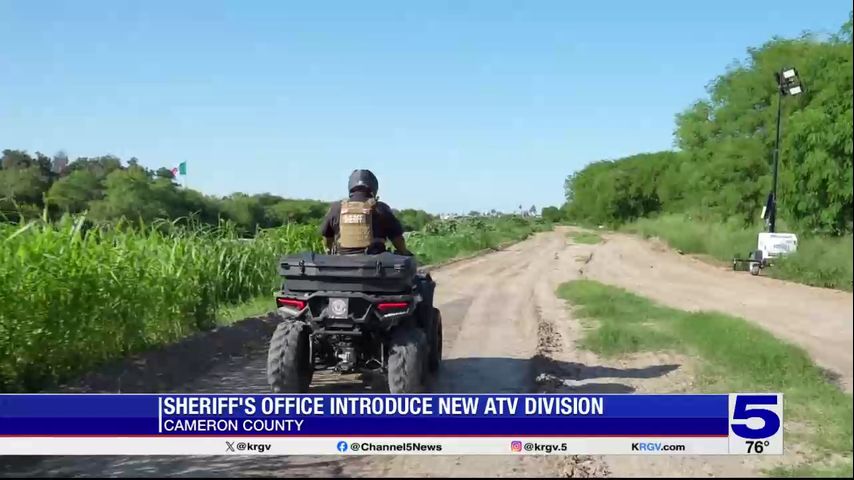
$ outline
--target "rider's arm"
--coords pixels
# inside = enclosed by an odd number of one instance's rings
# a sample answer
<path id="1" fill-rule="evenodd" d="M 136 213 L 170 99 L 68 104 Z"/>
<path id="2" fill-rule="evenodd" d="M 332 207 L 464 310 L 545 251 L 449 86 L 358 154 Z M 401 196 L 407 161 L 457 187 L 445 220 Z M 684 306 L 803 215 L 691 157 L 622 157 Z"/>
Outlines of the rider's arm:
<path id="1" fill-rule="evenodd" d="M 325 245 L 327 253 L 331 252 L 331 250 L 334 244 L 335 232 L 335 227 L 334 222 L 338 215 L 336 211 L 336 204 L 334 202 L 330 207 L 327 214 L 320 225 L 319 232 L 324 238 Z"/>
<path id="2" fill-rule="evenodd" d="M 405 238 L 401 235 L 396 237 L 391 238 L 391 241 L 396 250 L 400 253 L 404 255 L 411 255 L 406 246 Z"/>

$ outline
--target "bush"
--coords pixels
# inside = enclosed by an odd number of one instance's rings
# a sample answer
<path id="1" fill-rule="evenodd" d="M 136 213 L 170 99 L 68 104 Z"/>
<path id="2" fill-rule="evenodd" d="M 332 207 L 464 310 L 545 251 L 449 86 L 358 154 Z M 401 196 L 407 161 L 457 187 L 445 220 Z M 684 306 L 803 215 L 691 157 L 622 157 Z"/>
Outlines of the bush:
<path id="1" fill-rule="evenodd" d="M 550 206 L 542 209 L 541 214 L 544 221 L 555 223 L 561 222 L 563 219 L 563 211 L 556 207 Z"/>

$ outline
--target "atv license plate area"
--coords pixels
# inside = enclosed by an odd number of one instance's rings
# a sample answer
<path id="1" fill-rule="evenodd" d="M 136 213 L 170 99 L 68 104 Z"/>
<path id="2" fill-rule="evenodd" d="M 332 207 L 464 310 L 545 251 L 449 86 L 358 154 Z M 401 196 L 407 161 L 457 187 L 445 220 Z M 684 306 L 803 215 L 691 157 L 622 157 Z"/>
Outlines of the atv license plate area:
<path id="1" fill-rule="evenodd" d="M 335 319 L 347 319 L 349 312 L 348 298 L 330 298 L 328 306 L 328 317 Z"/>

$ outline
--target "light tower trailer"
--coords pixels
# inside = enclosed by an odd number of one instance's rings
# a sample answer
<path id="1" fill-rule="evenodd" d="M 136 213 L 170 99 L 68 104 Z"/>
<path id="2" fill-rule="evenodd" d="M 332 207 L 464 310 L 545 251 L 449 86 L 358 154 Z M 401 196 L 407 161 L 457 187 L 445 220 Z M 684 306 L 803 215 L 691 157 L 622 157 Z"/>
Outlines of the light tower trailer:
<path id="1" fill-rule="evenodd" d="M 748 258 L 733 258 L 733 270 L 741 270 L 745 264 L 752 275 L 759 275 L 761 269 L 771 265 L 773 260 L 797 251 L 798 240 L 796 235 L 792 233 L 781 233 L 763 232 L 758 234 L 757 245 L 757 249 L 748 253 Z"/>
<path id="2" fill-rule="evenodd" d="M 758 275 L 761 269 L 770 265 L 773 259 L 795 252 L 797 248 L 797 237 L 793 233 L 776 233 L 777 192 L 781 131 L 782 105 L 784 96 L 794 96 L 802 94 L 804 90 L 798 72 L 795 68 L 783 68 L 775 74 L 778 93 L 776 124 L 776 137 L 773 154 L 772 188 L 761 216 L 767 221 L 768 232 L 759 233 L 757 243 L 757 249 L 749 253 L 747 259 L 733 258 L 733 269 L 738 271 L 740 266 L 747 265 L 752 275 Z"/>

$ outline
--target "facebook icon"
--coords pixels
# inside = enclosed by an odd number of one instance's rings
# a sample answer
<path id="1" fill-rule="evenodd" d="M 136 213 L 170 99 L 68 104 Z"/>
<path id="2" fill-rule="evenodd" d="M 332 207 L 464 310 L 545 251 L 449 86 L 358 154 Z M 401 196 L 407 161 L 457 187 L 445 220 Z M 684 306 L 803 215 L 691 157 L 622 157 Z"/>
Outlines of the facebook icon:
<path id="1" fill-rule="evenodd" d="M 337 450 L 340 452 L 345 452 L 348 450 L 348 446 L 347 442 L 343 441 L 339 441 L 337 445 Z"/>

